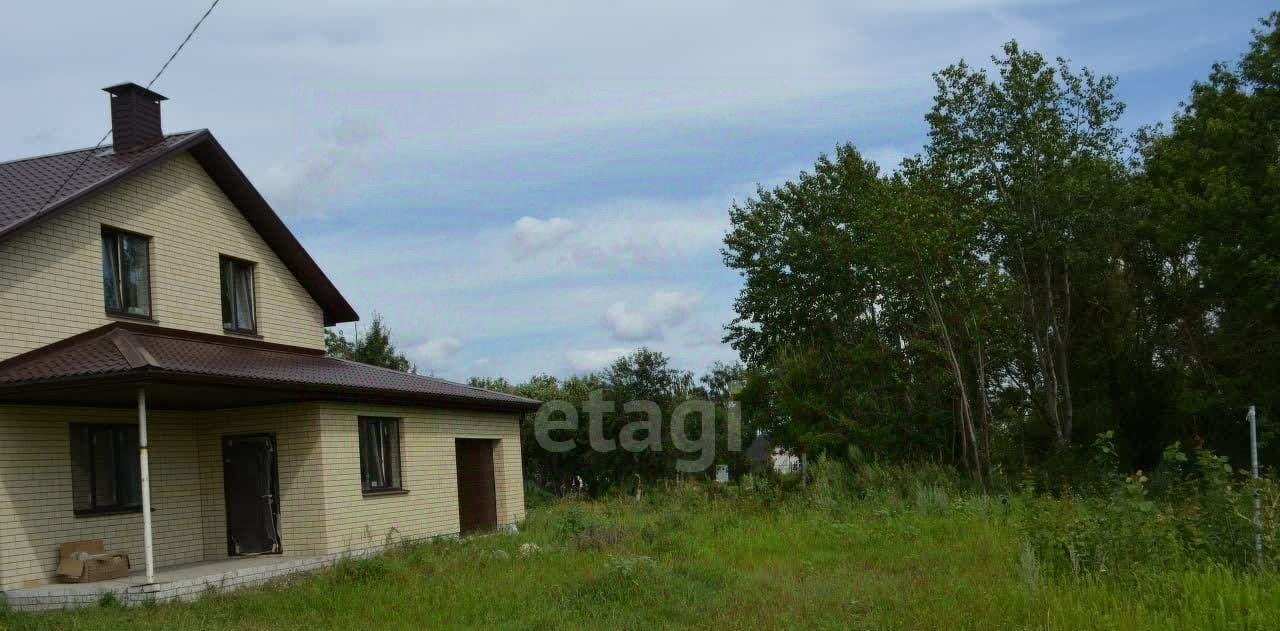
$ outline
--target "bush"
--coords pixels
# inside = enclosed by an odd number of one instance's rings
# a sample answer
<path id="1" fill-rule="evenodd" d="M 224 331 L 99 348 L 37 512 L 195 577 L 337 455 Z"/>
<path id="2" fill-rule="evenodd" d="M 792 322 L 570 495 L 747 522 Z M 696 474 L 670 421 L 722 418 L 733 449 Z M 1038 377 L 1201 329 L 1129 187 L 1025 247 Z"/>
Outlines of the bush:
<path id="1" fill-rule="evenodd" d="M 1142 567 L 1172 568 L 1183 564 L 1185 557 L 1174 522 L 1156 509 L 1155 504 L 1138 496 L 1120 496 L 1108 499 L 1088 498 L 1038 498 L 1029 504 L 1022 522 L 1023 531 L 1035 556 L 1047 572 L 1079 576 L 1087 574 L 1114 574 L 1132 571 Z"/>
<path id="2" fill-rule="evenodd" d="M 1186 567 L 1195 562 L 1216 563 L 1239 569 L 1257 567 L 1254 544 L 1253 503 L 1256 491 L 1263 504 L 1263 523 L 1272 525 L 1263 529 L 1263 569 L 1280 569 L 1276 540 L 1276 519 L 1280 517 L 1280 492 L 1274 479 L 1251 480 L 1242 472 L 1233 472 L 1226 458 L 1205 450 L 1196 451 L 1193 461 L 1175 444 L 1166 449 L 1154 484 L 1142 470 L 1112 482 L 1109 487 L 1099 484 L 1090 497 L 1031 498 L 1023 515 L 1022 528 L 1032 550 L 1049 570 L 1077 575 Z"/>
<path id="3" fill-rule="evenodd" d="M 909 465 L 851 464 L 825 456 L 814 459 L 809 469 L 805 497 L 812 506 L 827 513 L 840 512 L 855 502 L 874 502 L 878 514 L 896 514 L 903 511 L 934 517 L 953 510 L 977 514 L 999 514 L 1015 518 L 1027 543 L 1022 562 L 1028 568 L 1059 575 L 1132 575 L 1136 572 L 1170 570 L 1208 562 L 1238 569 L 1255 568 L 1253 505 L 1255 491 L 1261 499 L 1263 516 L 1264 569 L 1280 569 L 1280 546 L 1275 525 L 1280 518 L 1280 487 L 1274 479 L 1251 480 L 1244 471 L 1233 471 L 1226 458 L 1203 449 L 1188 455 L 1178 443 L 1168 446 L 1154 476 L 1140 470 L 1130 475 L 1120 474 L 1112 434 L 1102 433 L 1093 442 L 1092 472 L 1058 497 L 1036 496 L 1029 485 L 1013 496 L 989 496 L 952 468 L 928 463 Z M 756 492 L 756 479 L 743 480 Z"/>
<path id="4" fill-rule="evenodd" d="M 554 504 L 556 500 L 556 496 L 539 485 L 527 481 L 524 485 L 524 492 L 525 506 L 527 510 L 532 510 Z"/>
<path id="5" fill-rule="evenodd" d="M 566 541 L 576 541 L 581 535 L 589 530 L 603 526 L 600 519 L 594 515 L 577 506 L 572 506 L 561 511 L 555 519 L 553 528 L 559 538 Z"/>
<path id="6" fill-rule="evenodd" d="M 808 493 L 810 501 L 817 509 L 832 511 L 841 508 L 854 498 L 853 477 L 848 467 L 841 462 L 821 454 L 809 468 L 810 483 Z"/>

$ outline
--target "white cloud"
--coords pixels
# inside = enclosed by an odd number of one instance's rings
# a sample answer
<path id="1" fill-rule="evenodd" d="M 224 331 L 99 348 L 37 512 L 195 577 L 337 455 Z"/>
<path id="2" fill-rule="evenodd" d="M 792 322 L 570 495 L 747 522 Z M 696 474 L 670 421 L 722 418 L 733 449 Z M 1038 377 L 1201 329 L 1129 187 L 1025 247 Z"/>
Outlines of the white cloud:
<path id="1" fill-rule="evenodd" d="M 517 256 L 526 257 L 550 250 L 559 246 L 573 233 L 575 226 L 574 222 L 561 217 L 553 217 L 545 220 L 529 216 L 524 216 L 517 220 L 514 225 L 511 241 Z"/>
<path id="2" fill-rule="evenodd" d="M 615 339 L 622 341 L 633 341 L 656 340 L 664 338 L 667 329 L 681 323 L 690 315 L 701 300 L 701 296 L 677 291 L 660 290 L 653 292 L 641 305 L 632 305 L 621 301 L 611 304 L 604 316 L 604 321 Z"/>
<path id="3" fill-rule="evenodd" d="M 577 372 L 587 372 L 601 369 L 608 366 L 614 361 L 632 351 L 633 349 L 622 347 L 611 347 L 613 348 L 573 350 L 564 353 L 565 360 L 572 371 Z"/>
<path id="4" fill-rule="evenodd" d="M 449 361 L 462 347 L 462 343 L 456 338 L 449 336 L 441 336 L 427 341 L 412 347 L 409 354 L 418 364 L 432 371 L 446 367 Z"/>
<path id="5" fill-rule="evenodd" d="M 557 217 L 542 219 L 525 216 L 516 221 L 511 228 L 514 255 L 517 259 L 538 261 L 547 265 L 595 270 L 658 265 L 691 255 L 717 251 L 728 224 L 727 213 L 729 194 L 681 199 L 639 198 L 620 198 L 566 211 L 573 218 Z"/>
<path id="6" fill-rule="evenodd" d="M 304 147 L 299 155 L 288 156 L 287 160 L 266 169 L 258 178 L 276 210 L 288 216 L 324 216 L 339 196 L 350 191 L 353 185 L 361 180 L 375 145 L 385 137 L 379 126 L 369 121 L 350 118 L 343 118 L 333 125 L 321 131 L 318 138 Z"/>

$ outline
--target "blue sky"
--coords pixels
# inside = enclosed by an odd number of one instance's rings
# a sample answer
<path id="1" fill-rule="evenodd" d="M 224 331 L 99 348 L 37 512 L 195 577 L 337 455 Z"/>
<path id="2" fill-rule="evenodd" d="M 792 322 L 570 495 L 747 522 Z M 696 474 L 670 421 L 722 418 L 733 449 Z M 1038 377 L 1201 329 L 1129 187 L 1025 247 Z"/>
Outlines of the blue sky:
<path id="1" fill-rule="evenodd" d="M 1129 128 L 1165 119 L 1214 61 L 1236 59 L 1268 5 L 1260 2 L 1088 2 L 1020 0 L 924 0 L 920 2 L 529 2 L 357 0 L 309 2 L 225 0 L 154 89 L 166 95 L 165 129 L 211 128 L 361 313 L 382 312 L 419 368 L 445 377 L 563 375 L 593 369 L 642 344 L 664 351 L 681 367 L 697 371 L 736 355 L 719 341 L 740 281 L 721 265 L 719 247 L 731 201 L 795 175 L 840 142 L 852 142 L 887 168 L 920 148 L 933 87 L 929 73 L 961 58 L 983 65 L 1006 39 L 1117 76 Z M 0 29 L 9 94 L 0 123 L 0 159 L 90 145 L 107 129 L 107 97 L 97 89 L 123 80 L 147 81 L 206 5 L 205 0 L 117 0 L 111 3 L 42 2 L 8 10 Z"/>

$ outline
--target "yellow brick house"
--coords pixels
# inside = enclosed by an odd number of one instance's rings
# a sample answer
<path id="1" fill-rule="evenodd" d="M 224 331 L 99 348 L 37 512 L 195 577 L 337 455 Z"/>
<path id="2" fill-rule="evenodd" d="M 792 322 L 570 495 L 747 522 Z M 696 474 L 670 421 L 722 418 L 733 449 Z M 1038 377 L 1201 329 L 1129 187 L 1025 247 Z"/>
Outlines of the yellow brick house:
<path id="1" fill-rule="evenodd" d="M 317 563 L 396 541 L 487 530 L 517 523 L 524 516 L 518 416 L 538 405 L 533 400 L 328 357 L 324 353 L 324 326 L 357 320 L 357 314 L 207 129 L 164 135 L 159 116 L 163 97 L 133 83 L 110 87 L 113 145 L 0 163 L 0 587 L 15 598 L 54 580 L 59 544 L 77 540 L 103 538 L 109 549 L 127 551 L 137 568 L 137 576 L 115 587 L 157 595 L 166 568 L 208 567 L 251 558 L 254 565 L 316 559 Z M 29 592 L 30 605 L 52 602 L 53 590 Z"/>

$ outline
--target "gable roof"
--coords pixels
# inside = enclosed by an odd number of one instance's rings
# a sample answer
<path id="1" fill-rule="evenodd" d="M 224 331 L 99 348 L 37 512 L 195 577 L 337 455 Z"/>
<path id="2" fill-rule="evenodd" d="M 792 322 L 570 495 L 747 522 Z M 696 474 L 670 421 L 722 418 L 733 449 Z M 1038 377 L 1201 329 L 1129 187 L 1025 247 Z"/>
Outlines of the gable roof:
<path id="1" fill-rule="evenodd" d="M 358 320 L 358 315 L 244 174 L 207 129 L 166 135 L 160 142 L 138 150 L 117 154 L 109 146 L 76 150 L 0 163 L 0 242 L 19 231 L 127 178 L 184 152 L 190 153 L 272 249 L 322 309 L 326 326 Z"/>
<path id="2" fill-rule="evenodd" d="M 0 363 L 0 398 L 34 396 L 43 388 L 66 392 L 66 388 L 108 386 L 119 391 L 123 385 L 141 382 L 232 387 L 249 391 L 269 390 L 286 392 L 299 399 L 366 401 L 438 405 L 495 410 L 524 411 L 538 408 L 537 400 L 326 356 L 323 351 L 131 323 L 113 323 L 4 361 Z M 219 399 L 223 407 L 235 407 L 235 395 Z"/>

